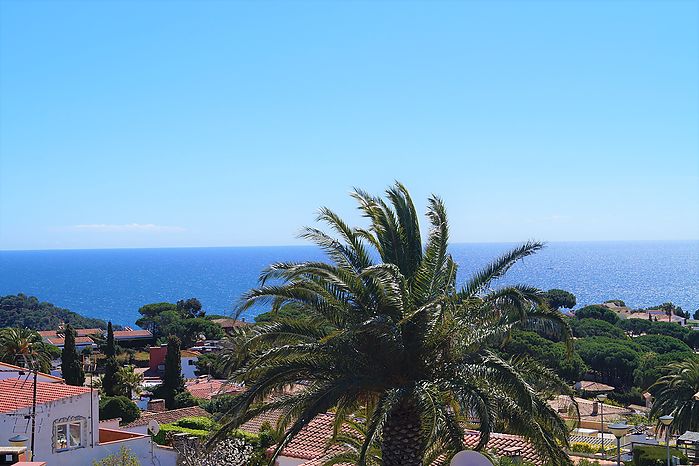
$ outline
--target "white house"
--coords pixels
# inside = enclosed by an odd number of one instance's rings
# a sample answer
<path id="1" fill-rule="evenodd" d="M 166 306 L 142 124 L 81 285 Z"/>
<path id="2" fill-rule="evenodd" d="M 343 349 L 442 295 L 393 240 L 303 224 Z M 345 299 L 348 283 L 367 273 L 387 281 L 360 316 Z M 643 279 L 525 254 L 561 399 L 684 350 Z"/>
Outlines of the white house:
<path id="1" fill-rule="evenodd" d="M 0 380 L 11 379 L 26 379 L 30 372 L 25 368 L 2 362 L 0 362 Z M 41 382 L 56 383 L 64 383 L 64 379 L 56 376 L 39 372 L 37 375 L 37 381 Z M 31 378 L 33 381 L 33 372 Z"/>
<path id="2" fill-rule="evenodd" d="M 153 444 L 149 436 L 112 428 L 100 428 L 99 423 L 98 393 L 89 388 L 72 386 L 61 383 L 39 381 L 36 385 L 36 399 L 34 437 L 34 461 L 46 461 L 51 466 L 87 465 L 108 455 L 119 451 L 122 446 L 127 447 L 136 455 L 142 465 L 175 466 L 177 456 L 175 452 Z M 0 381 L 0 439 L 8 439 L 17 435 L 25 436 L 29 439 L 26 446 L 31 449 L 34 386 L 33 378 L 27 375 L 22 378 L 6 378 Z"/>

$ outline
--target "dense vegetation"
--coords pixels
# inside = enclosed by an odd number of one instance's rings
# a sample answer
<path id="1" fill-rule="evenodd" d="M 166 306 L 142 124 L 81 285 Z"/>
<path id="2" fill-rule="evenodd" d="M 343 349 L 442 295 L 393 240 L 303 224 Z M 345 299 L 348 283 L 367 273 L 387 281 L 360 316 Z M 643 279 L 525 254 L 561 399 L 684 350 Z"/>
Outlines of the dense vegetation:
<path id="1" fill-rule="evenodd" d="M 69 323 L 75 328 L 106 328 L 106 324 L 103 320 L 85 317 L 71 311 L 57 307 L 50 303 L 39 301 L 36 297 L 20 294 L 16 295 L 9 295 L 0 297 L 0 327 L 9 327 L 28 328 L 34 330 L 56 330 L 61 323 Z"/>
<path id="2" fill-rule="evenodd" d="M 220 339 L 224 335 L 222 327 L 208 319 L 202 309 L 201 303 L 195 298 L 181 300 L 174 304 L 166 302 L 148 304 L 143 306 L 138 310 L 142 317 L 136 321 L 137 325 L 152 332 L 157 341 L 165 338 L 170 335 L 176 335 L 181 339 L 182 345 L 186 348 L 192 346 L 202 335 L 207 339 Z"/>

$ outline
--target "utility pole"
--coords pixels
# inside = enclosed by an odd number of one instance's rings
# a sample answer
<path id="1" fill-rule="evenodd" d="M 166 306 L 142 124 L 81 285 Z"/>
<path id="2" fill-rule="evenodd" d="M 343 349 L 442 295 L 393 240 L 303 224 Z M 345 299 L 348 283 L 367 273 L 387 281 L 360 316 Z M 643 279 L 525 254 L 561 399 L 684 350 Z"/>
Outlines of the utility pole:
<path id="1" fill-rule="evenodd" d="M 34 371 L 33 390 L 32 412 L 31 419 L 31 456 L 30 461 L 34 461 L 35 451 L 35 437 L 36 415 L 37 391 L 37 377 L 38 371 L 35 367 Z"/>

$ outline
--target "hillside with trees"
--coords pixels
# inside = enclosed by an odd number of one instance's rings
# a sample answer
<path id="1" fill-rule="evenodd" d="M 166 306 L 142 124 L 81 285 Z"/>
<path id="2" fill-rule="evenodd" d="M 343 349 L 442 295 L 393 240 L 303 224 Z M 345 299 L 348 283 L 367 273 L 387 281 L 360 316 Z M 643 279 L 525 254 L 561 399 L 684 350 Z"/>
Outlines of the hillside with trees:
<path id="1" fill-rule="evenodd" d="M 62 323 L 70 324 L 74 328 L 106 328 L 106 322 L 102 320 L 86 317 L 66 309 L 60 308 L 48 302 L 41 302 L 36 297 L 23 294 L 0 296 L 0 328 L 6 327 L 27 328 L 34 330 L 55 330 Z"/>

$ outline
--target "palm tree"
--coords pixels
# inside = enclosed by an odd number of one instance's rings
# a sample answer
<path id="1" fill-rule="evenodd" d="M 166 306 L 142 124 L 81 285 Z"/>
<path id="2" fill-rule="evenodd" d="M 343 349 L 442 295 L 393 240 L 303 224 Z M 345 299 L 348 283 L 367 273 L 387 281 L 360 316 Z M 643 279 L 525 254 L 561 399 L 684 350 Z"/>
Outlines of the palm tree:
<path id="1" fill-rule="evenodd" d="M 651 417 L 671 414 L 674 418 L 670 427 L 674 432 L 699 431 L 699 358 L 693 357 L 685 360 L 672 363 L 666 367 L 667 373 L 649 388 L 655 399 L 651 411 Z"/>
<path id="2" fill-rule="evenodd" d="M 143 379 L 143 375 L 135 372 L 134 366 L 128 365 L 119 368 L 116 374 L 117 386 L 117 391 L 122 394 L 131 398 L 134 393 L 138 394 L 140 390 Z"/>
<path id="3" fill-rule="evenodd" d="M 549 465 L 571 464 L 561 446 L 567 445 L 567 426 L 541 395 L 540 390 L 566 390 L 565 384 L 551 372 L 526 359 L 504 360 L 493 349 L 514 328 L 528 327 L 555 334 L 570 344 L 570 331 L 561 314 L 547 309 L 542 291 L 524 285 L 490 289 L 492 282 L 503 276 L 512 265 L 542 248 L 540 243 L 528 242 L 502 256 L 469 279 L 461 288 L 456 285 L 457 266 L 448 252 L 448 224 L 444 203 L 434 196 L 429 199 L 427 215 L 431 228 L 423 248 L 417 212 L 406 188 L 398 183 L 387 191 L 388 202 L 358 189 L 352 194 L 370 225 L 368 229 L 352 228 L 331 210 L 321 209 L 318 219 L 332 227 L 339 239 L 315 228 L 306 228 L 301 235 L 324 250 L 330 262 L 276 263 L 262 273 L 260 286 L 244 295 L 239 313 L 257 304 L 272 303 L 274 311 L 289 303 L 306 313 L 306 318 L 282 319 L 250 329 L 240 345 L 246 357 L 230 379 L 247 384 L 248 390 L 239 397 L 229 413 L 228 422 L 209 442 L 215 442 L 246 420 L 265 411 L 280 409 L 284 412 L 278 425 L 285 430 L 270 461 L 274 460 L 293 437 L 318 414 L 334 408 L 337 433 L 354 412 L 369 404 L 375 407 L 366 422 L 366 434 L 356 457 L 359 465 L 367 464 L 372 448 L 379 445 L 383 465 L 421 466 L 429 446 L 442 445 L 448 455 L 464 448 L 462 422 L 475 419 L 482 432 L 479 450 L 486 444 L 495 425 L 529 438 Z M 299 393 L 269 399 L 269 395 L 302 381 L 307 388 Z"/>
<path id="4" fill-rule="evenodd" d="M 51 367 L 52 353 L 51 349 L 47 344 L 43 342 L 41 336 L 35 331 L 25 328 L 5 328 L 0 333 L 0 360 L 13 364 L 18 364 L 24 367 L 41 371 L 46 372 L 50 371 Z"/>

